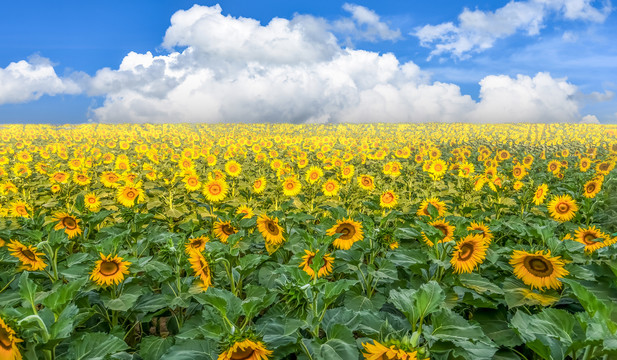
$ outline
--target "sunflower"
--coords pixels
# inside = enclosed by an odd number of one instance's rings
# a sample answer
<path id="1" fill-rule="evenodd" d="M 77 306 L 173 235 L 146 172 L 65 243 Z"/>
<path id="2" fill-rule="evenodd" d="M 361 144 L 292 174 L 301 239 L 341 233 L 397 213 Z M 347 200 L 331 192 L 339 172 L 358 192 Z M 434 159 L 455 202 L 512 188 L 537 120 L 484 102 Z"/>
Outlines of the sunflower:
<path id="1" fill-rule="evenodd" d="M 2 318 L 0 318 L 0 359 L 7 360 L 21 360 L 22 356 L 18 348 L 17 343 L 24 341 L 18 338 L 17 338 L 14 330 L 6 324 Z"/>
<path id="2" fill-rule="evenodd" d="M 360 175 L 358 178 L 358 183 L 361 188 L 365 190 L 372 190 L 375 188 L 374 181 L 374 177 L 369 175 Z"/>
<path id="3" fill-rule="evenodd" d="M 225 197 L 227 193 L 228 189 L 226 182 L 222 180 L 211 179 L 203 185 L 203 193 L 207 200 L 211 202 L 217 202 L 222 201 Z"/>
<path id="4" fill-rule="evenodd" d="M 543 250 L 535 253 L 529 253 L 525 251 L 515 250 L 511 257 L 510 263 L 514 268 L 514 274 L 527 285 L 540 290 L 544 288 L 553 289 L 561 289 L 562 283 L 557 279 L 570 273 L 564 269 L 564 262 L 558 257 L 552 257 L 549 250 L 545 255 Z"/>
<path id="5" fill-rule="evenodd" d="M 297 180 L 295 176 L 288 176 L 283 183 L 283 191 L 284 195 L 289 196 L 294 196 L 300 193 L 302 187 L 299 181 Z"/>
<path id="6" fill-rule="evenodd" d="M 256 179 L 253 184 L 253 191 L 257 194 L 262 194 L 265 189 L 266 185 L 266 181 L 265 177 L 261 177 L 257 179 Z"/>
<path id="7" fill-rule="evenodd" d="M 111 188 L 116 188 L 120 186 L 121 185 L 117 182 L 120 180 L 120 176 L 119 176 L 114 172 L 105 172 L 101 175 L 100 179 L 101 183 L 106 187 Z"/>
<path id="8" fill-rule="evenodd" d="M 336 234 L 342 234 L 338 238 L 333 241 L 333 246 L 339 249 L 346 250 L 350 249 L 353 244 L 357 241 L 361 241 L 363 238 L 363 234 L 362 225 L 360 222 L 356 222 L 351 219 L 345 219 L 341 220 L 337 220 L 337 224 L 332 227 L 326 231 L 326 235 L 333 236 Z"/>
<path id="9" fill-rule="evenodd" d="M 317 250 L 314 252 L 307 250 L 305 250 L 306 255 L 302 256 L 303 262 L 298 266 L 304 271 L 313 279 L 315 279 L 315 272 L 311 266 L 315 257 Z M 320 278 L 328 275 L 332 272 L 333 268 L 334 256 L 333 258 L 329 252 L 322 257 L 323 264 L 318 270 L 317 277 Z"/>
<path id="10" fill-rule="evenodd" d="M 234 177 L 238 177 L 240 174 L 242 169 L 241 168 L 240 164 L 234 160 L 231 160 L 225 164 L 225 170 L 229 176 Z"/>
<path id="11" fill-rule="evenodd" d="M 441 220 L 436 220 L 429 223 L 432 226 L 438 230 L 442 233 L 442 238 L 438 240 L 439 243 L 443 243 L 448 242 L 453 240 L 454 230 L 455 230 L 455 226 L 450 225 L 449 222 Z M 423 240 L 426 244 L 432 247 L 434 244 L 422 231 Z"/>
<path id="12" fill-rule="evenodd" d="M 430 198 L 432 199 L 427 199 L 422 202 L 416 214 L 419 216 L 430 216 L 428 209 L 429 204 L 435 207 L 438 213 L 438 217 L 440 217 L 444 216 L 446 209 L 446 204 L 438 199 L 439 198 Z"/>
<path id="13" fill-rule="evenodd" d="M 373 344 L 367 343 L 362 343 L 363 348 L 366 352 L 362 354 L 364 356 L 364 360 L 418 360 L 417 351 L 409 352 L 403 350 L 398 348 L 394 344 L 388 347 L 374 340 L 373 339 Z"/>
<path id="14" fill-rule="evenodd" d="M 561 162 L 557 160 L 553 160 L 551 161 L 550 161 L 547 167 L 548 167 L 548 171 L 553 173 L 554 174 L 560 173 L 559 172 L 562 166 Z"/>
<path id="15" fill-rule="evenodd" d="M 591 253 L 601 248 L 611 244 L 611 240 L 609 235 L 595 228 L 595 226 L 592 226 L 585 229 L 579 227 L 575 234 L 574 240 L 581 243 L 585 245 L 585 251 Z"/>
<path id="16" fill-rule="evenodd" d="M 244 214 L 243 219 L 249 219 L 253 217 L 255 215 L 254 214 L 253 210 L 249 207 L 245 205 L 240 205 L 236 211 L 236 215 L 243 214 Z"/>
<path id="17" fill-rule="evenodd" d="M 31 207 L 26 203 L 22 201 L 16 201 L 11 203 L 10 212 L 12 217 L 26 217 L 30 216 L 29 211 L 31 211 Z"/>
<path id="18" fill-rule="evenodd" d="M 119 203 L 127 207 L 133 207 L 137 201 L 137 203 L 144 202 L 144 192 L 141 188 L 141 182 L 135 184 L 130 184 L 119 188 L 117 194 L 117 199 Z"/>
<path id="19" fill-rule="evenodd" d="M 475 171 L 475 166 L 471 163 L 467 162 L 463 162 L 465 163 L 460 164 L 459 169 L 458 176 L 464 178 L 469 178 Z"/>
<path id="20" fill-rule="evenodd" d="M 521 180 L 526 174 L 527 176 L 527 172 L 524 166 L 519 164 L 513 167 L 512 172 L 513 177 L 519 180 Z"/>
<path id="21" fill-rule="evenodd" d="M 208 262 L 201 252 L 197 251 L 191 251 L 189 255 L 189 262 L 191 265 L 191 267 L 195 273 L 195 277 L 197 277 L 201 280 L 200 286 L 203 291 L 206 291 L 212 284 L 212 276 L 209 264 Z"/>
<path id="22" fill-rule="evenodd" d="M 277 245 L 281 244 L 284 240 L 283 232 L 283 228 L 278 224 L 278 218 L 271 218 L 264 214 L 259 216 L 257 220 L 257 226 L 259 231 L 264 238 L 266 243 L 273 245 Z"/>
<path id="23" fill-rule="evenodd" d="M 47 264 L 39 257 L 45 254 L 37 252 L 37 248 L 33 246 L 27 246 L 22 244 L 16 240 L 11 240 L 9 245 L 7 246 L 12 256 L 17 257 L 22 263 L 25 266 L 31 271 L 42 270 L 47 267 Z"/>
<path id="24" fill-rule="evenodd" d="M 535 205 L 539 205 L 543 203 L 548 193 L 548 187 L 546 184 L 543 184 L 539 185 L 533 197 L 533 201 Z"/>
<path id="25" fill-rule="evenodd" d="M 341 172 L 341 177 L 344 179 L 350 179 L 353 175 L 355 171 L 355 169 L 353 165 L 346 165 L 342 167 Z"/>
<path id="26" fill-rule="evenodd" d="M 214 228 L 213 230 L 215 235 L 224 243 L 227 243 L 228 237 L 231 235 L 236 233 L 237 231 L 231 224 L 228 220 L 227 222 L 218 221 L 213 224 Z"/>
<path id="27" fill-rule="evenodd" d="M 587 157 L 583 157 L 582 159 L 581 157 L 579 164 L 579 168 L 581 172 L 586 172 L 590 167 L 592 162 L 590 161 L 592 160 Z"/>
<path id="28" fill-rule="evenodd" d="M 587 198 L 594 198 L 598 193 L 601 190 L 602 182 L 597 180 L 590 180 L 584 184 L 584 188 L 583 195 Z"/>
<path id="29" fill-rule="evenodd" d="M 441 178 L 447 171 L 448 167 L 447 163 L 444 160 L 438 159 L 434 161 L 433 161 L 430 168 L 429 172 L 433 177 L 435 179 Z"/>
<path id="30" fill-rule="evenodd" d="M 566 194 L 561 196 L 556 196 L 549 202 L 548 207 L 550 215 L 556 220 L 562 222 L 571 220 L 575 216 L 575 212 L 579 210 L 575 200 Z"/>
<path id="31" fill-rule="evenodd" d="M 380 197 L 380 206 L 383 208 L 387 208 L 391 209 L 397 205 L 397 198 L 396 194 L 392 191 L 390 190 L 386 190 Z"/>
<path id="32" fill-rule="evenodd" d="M 51 176 L 51 180 L 58 183 L 65 183 L 67 182 L 69 177 L 67 173 L 65 172 L 59 171 L 61 172 L 56 172 Z"/>
<path id="33" fill-rule="evenodd" d="M 335 180 L 329 179 L 331 180 L 328 180 L 323 184 L 322 189 L 324 193 L 324 195 L 329 196 L 335 196 L 339 193 L 340 187 L 339 183 Z"/>
<path id="34" fill-rule="evenodd" d="M 87 185 L 91 183 L 91 179 L 86 174 L 82 173 L 74 173 L 72 178 L 74 182 L 81 186 L 83 186 Z"/>
<path id="35" fill-rule="evenodd" d="M 489 227 L 487 226 L 482 222 L 471 222 L 470 226 L 466 227 L 468 228 L 466 229 L 470 231 L 481 232 L 480 235 L 482 235 L 484 239 L 484 241 L 488 244 L 490 244 L 493 238 L 493 235 Z"/>
<path id="36" fill-rule="evenodd" d="M 306 174 L 306 181 L 312 184 L 316 182 L 322 177 L 323 177 L 323 170 L 322 170 L 318 167 L 312 166 L 308 171 Z"/>
<path id="37" fill-rule="evenodd" d="M 96 193 L 89 193 L 84 196 L 84 203 L 87 209 L 91 211 L 96 211 L 101 205 L 100 199 L 94 194 Z"/>
<path id="38" fill-rule="evenodd" d="M 209 238 L 202 235 L 196 238 L 189 238 L 188 241 L 185 246 L 185 252 L 190 255 L 193 251 L 201 252 L 205 250 L 205 245 L 209 240 Z"/>
<path id="39" fill-rule="evenodd" d="M 95 267 L 92 272 L 90 278 L 100 286 L 108 286 L 114 284 L 118 284 L 124 280 L 124 275 L 129 273 L 128 267 L 131 263 L 123 260 L 123 258 L 116 256 L 112 257 L 111 253 L 106 256 L 102 253 L 100 253 L 101 259 L 97 261 Z"/>
<path id="40" fill-rule="evenodd" d="M 54 228 L 54 230 L 59 230 L 64 229 L 66 234 L 67 234 L 69 239 L 71 239 L 78 235 L 79 235 L 83 232 L 79 226 L 80 220 L 71 215 L 67 213 L 62 212 L 58 212 L 54 214 L 54 220 L 59 222 Z"/>
<path id="41" fill-rule="evenodd" d="M 195 174 L 190 174 L 185 177 L 184 177 L 183 181 L 185 184 L 185 189 L 190 192 L 199 190 L 201 186 L 201 183 L 198 176 Z"/>
<path id="42" fill-rule="evenodd" d="M 451 262 L 455 273 L 471 273 L 475 267 L 479 266 L 484 261 L 488 247 L 488 243 L 485 242 L 484 237 L 480 234 L 470 234 L 457 243 L 453 251 Z"/>
<path id="43" fill-rule="evenodd" d="M 244 339 L 244 340 L 235 342 L 220 354 L 217 360 L 268 360 L 273 351 L 267 349 L 262 341 L 254 341 L 248 338 Z"/>

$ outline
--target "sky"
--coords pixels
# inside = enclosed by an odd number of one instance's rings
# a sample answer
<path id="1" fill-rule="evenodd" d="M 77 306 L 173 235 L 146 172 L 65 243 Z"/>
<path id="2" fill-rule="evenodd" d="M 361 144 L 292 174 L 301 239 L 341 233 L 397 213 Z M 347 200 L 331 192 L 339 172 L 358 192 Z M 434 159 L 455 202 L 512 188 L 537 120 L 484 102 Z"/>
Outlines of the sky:
<path id="1" fill-rule="evenodd" d="M 238 1 L 200 2 L 179 0 L 33 1 L 24 0 L 4 3 L 0 12 L 0 123 L 63 123 L 281 122 L 288 123 L 445 122 L 501 123 L 506 122 L 560 122 L 617 123 L 617 16 L 610 0 L 414 1 Z"/>

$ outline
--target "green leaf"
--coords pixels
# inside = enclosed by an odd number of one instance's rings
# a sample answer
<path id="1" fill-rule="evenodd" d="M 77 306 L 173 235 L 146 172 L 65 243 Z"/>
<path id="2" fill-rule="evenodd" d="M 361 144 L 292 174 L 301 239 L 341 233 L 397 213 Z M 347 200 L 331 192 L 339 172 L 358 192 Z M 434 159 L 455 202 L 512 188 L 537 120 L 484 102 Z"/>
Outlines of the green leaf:
<path id="1" fill-rule="evenodd" d="M 211 287 L 206 292 L 193 295 L 198 302 L 212 306 L 220 312 L 222 316 L 227 316 L 231 321 L 235 321 L 240 315 L 240 311 L 242 308 L 242 301 L 231 293 L 230 291 Z"/>
<path id="2" fill-rule="evenodd" d="M 216 360 L 218 357 L 217 344 L 207 340 L 199 340 L 189 339 L 187 340 L 178 340 L 175 345 L 169 348 L 162 358 L 166 360 L 193 360 L 197 359 L 204 360 Z"/>
<path id="3" fill-rule="evenodd" d="M 330 303 L 336 299 L 339 295 L 346 291 L 352 286 L 356 284 L 356 281 L 348 280 L 344 279 L 333 282 L 329 282 L 325 283 L 324 290 L 324 300 L 326 303 Z"/>
<path id="4" fill-rule="evenodd" d="M 43 299 L 42 303 L 53 311 L 57 315 L 61 312 L 65 305 L 72 301 L 81 288 L 86 282 L 88 278 L 83 278 L 73 281 L 72 281 L 67 284 L 60 284 L 59 286 L 55 286 L 53 291 Z"/>
<path id="5" fill-rule="evenodd" d="M 415 239 L 419 237 L 420 236 L 420 232 L 413 228 L 407 227 L 400 227 L 395 230 L 393 234 L 395 238 L 402 239 Z"/>
<path id="6" fill-rule="evenodd" d="M 122 295 L 115 299 L 108 299 L 103 301 L 105 307 L 111 310 L 120 311 L 126 311 L 132 308 L 136 302 L 140 295 L 141 294 L 135 294 L 127 293 Z"/>
<path id="7" fill-rule="evenodd" d="M 105 356 L 119 352 L 128 349 L 128 345 L 122 340 L 112 335 L 104 333 L 86 333 L 76 340 L 70 342 L 69 349 L 70 358 L 77 360 L 102 360 Z"/>
<path id="8" fill-rule="evenodd" d="M 51 338 L 56 339 L 63 339 L 69 337 L 73 331 L 74 327 L 74 323 L 79 313 L 79 309 L 75 304 L 71 304 L 66 306 L 59 316 L 55 323 L 51 326 L 50 333 Z"/>
<path id="9" fill-rule="evenodd" d="M 505 312 L 488 309 L 483 309 L 474 313 L 473 320 L 477 321 L 486 335 L 499 346 L 510 347 L 514 347 L 519 345 L 523 342 L 516 331 L 510 328 L 508 321 L 507 321 Z"/>
<path id="10" fill-rule="evenodd" d="M 29 279 L 29 272 L 25 271 L 20 275 L 19 286 L 19 293 L 22 299 L 26 300 L 30 304 L 32 308 L 36 307 L 35 299 L 38 286 L 35 282 Z"/>
<path id="11" fill-rule="evenodd" d="M 445 294 L 439 285 L 433 279 L 427 283 L 421 286 L 418 290 L 406 289 L 397 291 L 393 289 L 390 293 L 390 301 L 401 311 L 406 315 L 412 325 L 416 324 L 420 320 L 438 309 L 444 304 Z"/>
<path id="12" fill-rule="evenodd" d="M 498 286 L 492 282 L 487 279 L 476 273 L 464 273 L 459 275 L 459 279 L 462 285 L 468 288 L 472 289 L 481 294 L 486 292 L 490 293 L 499 294 L 504 294 L 504 291 Z"/>
<path id="13" fill-rule="evenodd" d="M 297 332 L 305 323 L 305 321 L 291 318 L 275 317 L 277 318 L 272 318 L 268 321 L 262 324 L 258 324 L 258 329 L 261 334 L 263 334 L 263 341 L 275 348 L 297 343 L 299 336 Z"/>
<path id="14" fill-rule="evenodd" d="M 174 343 L 173 337 L 164 338 L 156 336 L 145 336 L 141 341 L 139 351 L 139 355 L 145 360 L 160 360 L 167 351 Z"/>
<path id="15" fill-rule="evenodd" d="M 321 345 L 319 352 L 321 358 L 329 360 L 342 360 L 359 359 L 359 353 L 355 344 L 356 343 L 350 343 L 337 339 L 332 339 Z"/>

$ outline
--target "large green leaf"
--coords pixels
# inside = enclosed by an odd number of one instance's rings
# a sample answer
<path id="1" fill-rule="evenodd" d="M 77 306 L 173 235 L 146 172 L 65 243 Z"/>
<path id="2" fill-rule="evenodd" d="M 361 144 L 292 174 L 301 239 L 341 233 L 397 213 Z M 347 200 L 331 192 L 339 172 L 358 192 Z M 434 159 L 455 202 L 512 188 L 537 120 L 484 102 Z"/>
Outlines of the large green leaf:
<path id="1" fill-rule="evenodd" d="M 121 339 L 109 334 L 95 332 L 91 333 L 89 332 L 70 342 L 68 359 L 81 360 L 102 360 L 105 356 L 122 351 L 128 348 L 128 345 Z"/>
<path id="2" fill-rule="evenodd" d="M 166 352 L 174 343 L 174 339 L 171 337 L 164 338 L 155 336 L 147 336 L 142 339 L 140 343 L 139 354 L 144 360 L 157 360 L 161 359 Z"/>
<path id="3" fill-rule="evenodd" d="M 390 291 L 390 301 L 402 312 L 406 315 L 412 325 L 417 323 L 421 319 L 435 311 L 444 304 L 445 294 L 439 285 L 432 280 L 423 285 L 417 290 L 410 289 L 394 290 Z"/>

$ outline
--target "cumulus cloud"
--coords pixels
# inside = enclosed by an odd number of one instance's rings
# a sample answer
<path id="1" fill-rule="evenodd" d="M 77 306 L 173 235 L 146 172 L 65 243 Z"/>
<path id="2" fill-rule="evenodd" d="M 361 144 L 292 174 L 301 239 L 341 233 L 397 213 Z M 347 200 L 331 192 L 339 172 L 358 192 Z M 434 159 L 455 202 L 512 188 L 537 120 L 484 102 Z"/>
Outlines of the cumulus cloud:
<path id="1" fill-rule="evenodd" d="M 10 103 L 20 103 L 38 99 L 44 95 L 69 94 L 76 94 L 82 91 L 80 87 L 74 80 L 58 77 L 52 65 L 48 59 L 40 57 L 34 56 L 27 61 L 23 60 L 10 63 L 6 68 L 0 68 L 0 105 Z"/>
<path id="2" fill-rule="evenodd" d="M 117 69 L 101 68 L 91 80 L 88 92 L 93 95 L 106 95 L 103 105 L 92 110 L 93 120 L 105 122 L 289 122 L 293 123 L 328 122 L 415 122 L 425 121 L 446 122 L 520 122 L 579 121 L 577 88 L 563 79 L 555 79 L 545 72 L 532 77 L 487 76 L 481 81 L 480 100 L 475 101 L 455 84 L 432 82 L 429 75 L 412 62 L 401 63 L 393 54 L 384 54 L 341 47 L 322 19 L 297 14 L 292 20 L 276 18 L 264 26 L 255 20 L 222 15 L 221 7 L 196 6 L 173 15 L 171 24 L 162 43 L 172 52 L 167 55 L 129 53 Z"/>
<path id="3" fill-rule="evenodd" d="M 549 15 L 556 13 L 568 20 L 578 20 L 596 22 L 603 22 L 612 10 L 610 2 L 606 2 L 601 8 L 594 7 L 591 0 L 529 0 L 527 1 L 511 1 L 504 6 L 494 11 L 472 10 L 465 8 L 458 18 L 458 24 L 448 22 L 436 25 L 425 25 L 411 34 L 419 38 L 421 46 L 432 48 L 429 58 L 446 54 L 463 59 L 469 57 L 471 53 L 480 52 L 492 47 L 497 40 L 510 36 L 518 32 L 523 32 L 529 35 L 538 35 Z M 567 35 L 564 39 L 571 42 L 571 36 Z"/>
<path id="4" fill-rule="evenodd" d="M 600 124 L 599 119 L 594 115 L 586 115 L 581 119 L 580 123 L 589 124 Z"/>
<path id="5" fill-rule="evenodd" d="M 333 22 L 332 26 L 333 30 L 345 36 L 357 38 L 374 42 L 380 40 L 397 40 L 401 38 L 401 33 L 399 29 L 394 30 L 390 28 L 388 24 L 381 21 L 380 16 L 373 11 L 360 5 L 345 3 L 342 8 L 351 14 L 351 18 L 343 18 Z"/>

